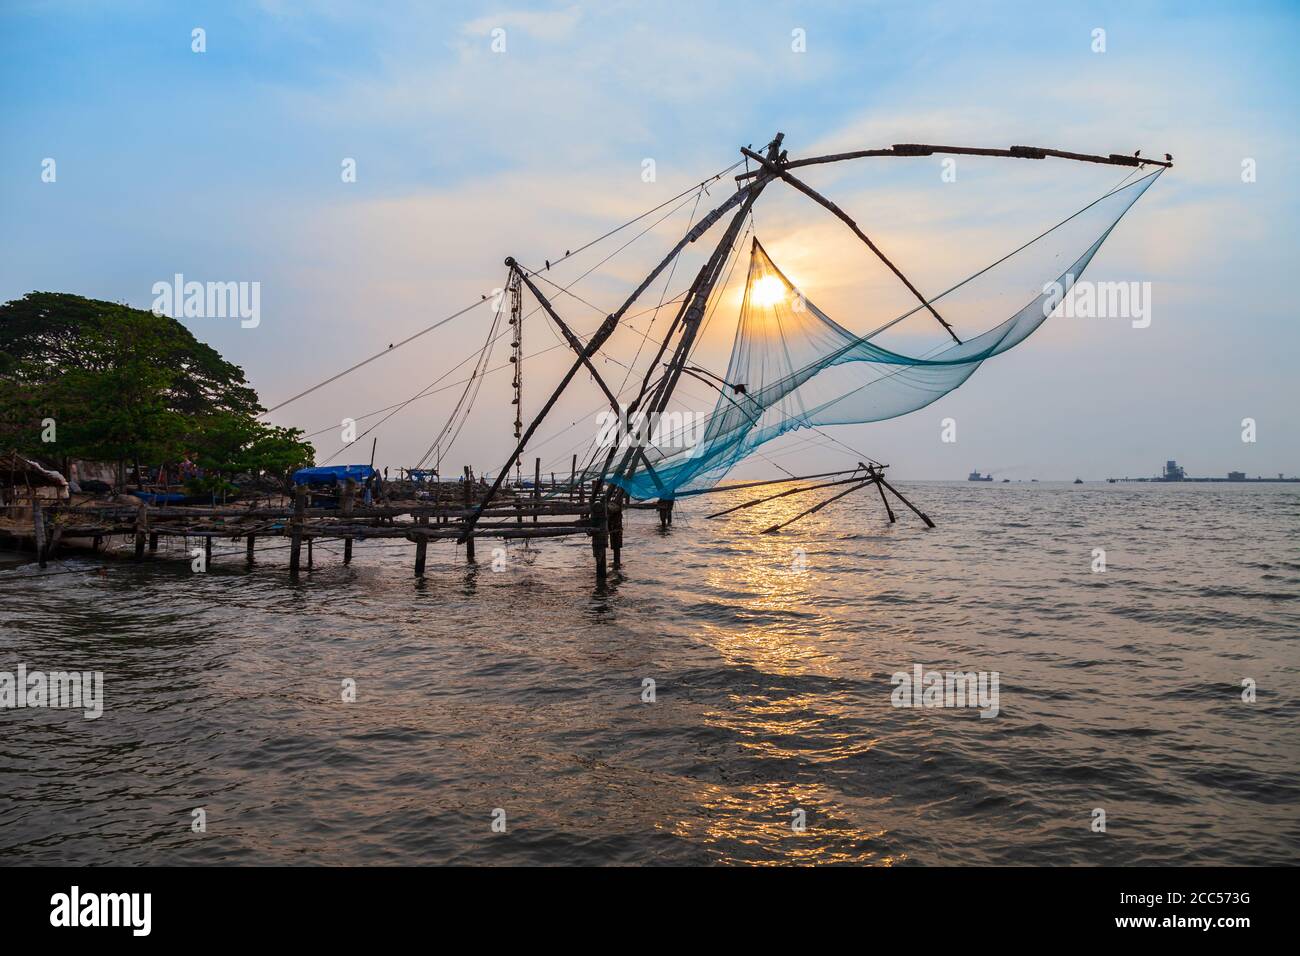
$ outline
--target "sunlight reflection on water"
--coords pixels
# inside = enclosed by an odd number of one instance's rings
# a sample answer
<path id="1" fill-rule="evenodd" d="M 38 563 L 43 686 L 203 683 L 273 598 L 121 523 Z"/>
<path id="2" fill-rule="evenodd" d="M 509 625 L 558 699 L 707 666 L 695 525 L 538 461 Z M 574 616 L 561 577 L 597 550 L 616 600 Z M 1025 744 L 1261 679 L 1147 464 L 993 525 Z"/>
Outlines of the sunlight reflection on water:
<path id="1" fill-rule="evenodd" d="M 325 546 L 302 585 L 287 584 L 283 551 L 268 552 L 246 573 L 240 544 L 219 546 L 210 575 L 191 575 L 182 552 L 143 566 L 70 557 L 41 579 L 29 565 L 0 571 L 0 667 L 103 669 L 107 712 L 89 723 L 57 711 L 5 711 L 0 757 L 0 861 L 12 862 L 638 863 L 1296 863 L 1300 700 L 1288 676 L 1298 671 L 1300 497 L 1288 488 L 919 484 L 903 488 L 939 522 L 933 532 L 905 513 L 891 526 L 871 495 L 853 495 L 774 536 L 757 533 L 811 504 L 799 495 L 709 522 L 702 500 L 682 503 L 672 531 L 661 534 L 651 513 L 630 515 L 623 574 L 596 588 L 586 541 L 509 545 L 505 572 L 465 567 L 463 552 L 432 547 L 427 578 L 411 578 L 409 544 L 359 543 L 350 568 Z M 912 665 L 1001 672 L 1001 715 L 987 721 L 968 711 L 894 709 L 889 675 Z M 1090 809 L 1104 803 L 1115 826 L 1102 840 L 1088 830 Z M 193 806 L 209 807 L 210 831 L 198 840 L 187 826 Z M 1257 703 L 1240 702 L 1240 680 L 1260 679 Z M 490 833 L 490 811 L 507 809 L 509 833 Z M 1108 572 L 1091 573 L 1091 550 L 1108 548 Z M 357 681 L 357 703 L 340 703 L 342 679 Z M 657 685 L 653 704 L 641 699 L 646 678 Z M 807 814 L 803 833 L 791 826 L 796 809 Z"/>

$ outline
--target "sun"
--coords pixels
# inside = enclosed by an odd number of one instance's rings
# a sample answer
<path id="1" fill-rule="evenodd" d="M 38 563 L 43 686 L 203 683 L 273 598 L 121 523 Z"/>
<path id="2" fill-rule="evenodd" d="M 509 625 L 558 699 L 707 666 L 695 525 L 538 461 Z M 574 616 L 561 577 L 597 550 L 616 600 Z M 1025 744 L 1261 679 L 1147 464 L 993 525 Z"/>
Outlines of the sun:
<path id="1" fill-rule="evenodd" d="M 751 301 L 758 306 L 772 306 L 784 301 L 787 295 L 784 283 L 776 275 L 765 275 L 755 281 L 752 286 L 750 292 Z"/>

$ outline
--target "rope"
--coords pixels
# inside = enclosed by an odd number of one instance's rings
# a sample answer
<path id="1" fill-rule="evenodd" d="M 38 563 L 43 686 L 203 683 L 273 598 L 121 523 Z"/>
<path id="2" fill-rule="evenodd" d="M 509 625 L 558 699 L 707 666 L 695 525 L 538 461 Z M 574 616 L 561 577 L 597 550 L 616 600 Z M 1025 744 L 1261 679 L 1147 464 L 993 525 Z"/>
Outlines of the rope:
<path id="1" fill-rule="evenodd" d="M 264 417 L 308 395 L 383 356 L 391 353 L 428 333 L 469 312 L 489 300 L 484 296 L 479 300 L 454 312 L 397 343 L 333 375 L 321 382 L 279 403 L 257 416 Z M 716 181 L 740 165 L 740 160 L 725 169 L 637 216 L 557 259 L 554 264 L 562 262 L 609 238 L 622 230 L 709 183 Z"/>

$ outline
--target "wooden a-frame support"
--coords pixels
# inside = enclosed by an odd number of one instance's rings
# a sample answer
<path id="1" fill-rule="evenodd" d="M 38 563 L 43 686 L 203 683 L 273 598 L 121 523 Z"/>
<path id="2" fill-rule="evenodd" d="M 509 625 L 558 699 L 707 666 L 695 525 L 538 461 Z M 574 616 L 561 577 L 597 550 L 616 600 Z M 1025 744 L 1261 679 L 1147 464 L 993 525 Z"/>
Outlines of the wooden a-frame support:
<path id="1" fill-rule="evenodd" d="M 900 143 L 887 149 L 867 150 L 790 160 L 781 148 L 784 134 L 778 132 L 763 154 L 745 147 L 741 153 L 758 163 L 758 168 L 736 176 L 738 191 L 702 218 L 664 257 L 615 312 L 610 313 L 584 346 L 521 267 L 511 258 L 506 263 L 532 291 L 578 357 L 519 439 L 509 460 L 515 462 L 580 368 L 587 368 L 618 414 L 618 400 L 590 361 L 616 329 L 627 310 L 688 244 L 695 242 L 732 209 L 738 206 L 726 231 L 686 293 L 674 319 L 644 377 L 638 395 L 628 407 L 629 417 L 645 407 L 651 416 L 662 413 L 670 401 L 694 345 L 706 309 L 746 216 L 766 184 L 779 178 L 840 218 L 912 293 L 958 344 L 962 340 L 923 294 L 839 206 L 791 174 L 792 169 L 871 156 L 925 156 L 937 153 L 1040 159 L 1050 157 L 1121 166 L 1172 166 L 1171 157 L 1163 161 L 1135 156 L 1085 154 L 1035 147 L 1013 146 L 1009 150 Z M 665 489 L 640 443 L 635 441 L 611 473 L 619 444 L 611 446 L 595 486 L 604 486 L 602 513 L 612 504 L 617 510 L 624 486 L 643 464 L 661 492 Z M 869 477 L 805 513 L 812 513 L 853 490 L 873 483 L 877 487 L 891 522 L 897 520 L 884 492 L 889 491 L 930 527 L 935 524 L 886 480 L 880 466 L 865 466 Z M 459 542 L 468 542 L 480 517 L 498 492 L 509 468 L 500 469 L 492 486 L 464 523 Z M 651 385 L 652 372 L 658 367 L 675 335 L 679 337 L 665 373 Z"/>

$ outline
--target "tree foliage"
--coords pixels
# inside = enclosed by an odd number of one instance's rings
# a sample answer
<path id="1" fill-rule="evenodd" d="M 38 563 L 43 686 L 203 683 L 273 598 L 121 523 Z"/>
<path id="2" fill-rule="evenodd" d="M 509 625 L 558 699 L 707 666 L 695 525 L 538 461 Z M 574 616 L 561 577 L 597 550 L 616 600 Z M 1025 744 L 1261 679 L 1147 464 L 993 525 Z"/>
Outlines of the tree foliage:
<path id="1" fill-rule="evenodd" d="M 267 425 L 256 418 L 264 410 L 240 368 L 197 339 L 177 320 L 123 305 L 60 293 L 35 292 L 0 306 L 0 444 L 45 459 L 79 458 L 158 465 L 190 458 L 201 467 L 218 475 L 265 474 L 280 477 L 313 459 L 313 447 L 299 439 L 302 431 Z M 55 420 L 55 442 L 42 441 L 43 421 Z"/>

